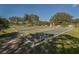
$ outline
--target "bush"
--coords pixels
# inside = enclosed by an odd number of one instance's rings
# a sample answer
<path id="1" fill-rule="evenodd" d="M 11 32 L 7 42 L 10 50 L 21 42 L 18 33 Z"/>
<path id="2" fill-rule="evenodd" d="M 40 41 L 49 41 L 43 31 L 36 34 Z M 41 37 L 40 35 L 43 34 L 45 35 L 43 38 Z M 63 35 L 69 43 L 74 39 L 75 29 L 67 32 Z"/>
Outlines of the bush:
<path id="1" fill-rule="evenodd" d="M 64 27 L 68 26 L 70 23 L 69 22 L 65 22 L 65 21 L 61 23 L 61 26 Z"/>

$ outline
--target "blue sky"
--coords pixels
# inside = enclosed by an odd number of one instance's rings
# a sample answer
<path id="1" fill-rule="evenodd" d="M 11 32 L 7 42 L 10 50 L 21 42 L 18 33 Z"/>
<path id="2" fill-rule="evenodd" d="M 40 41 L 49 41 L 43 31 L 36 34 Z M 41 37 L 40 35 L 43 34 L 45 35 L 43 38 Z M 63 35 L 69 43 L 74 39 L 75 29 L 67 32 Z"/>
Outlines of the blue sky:
<path id="1" fill-rule="evenodd" d="M 0 7 L 0 16 L 6 17 L 15 16 L 24 16 L 24 14 L 34 14 L 39 15 L 41 21 L 42 20 L 46 20 L 46 21 L 50 19 L 51 15 L 52 16 L 57 12 L 65 12 L 71 14 L 73 16 L 75 17 L 73 18 L 79 18 L 79 5 L 67 4 L 41 4 L 43 5 L 37 4 L 6 4 L 8 5 L 4 4 L 1 4 Z"/>

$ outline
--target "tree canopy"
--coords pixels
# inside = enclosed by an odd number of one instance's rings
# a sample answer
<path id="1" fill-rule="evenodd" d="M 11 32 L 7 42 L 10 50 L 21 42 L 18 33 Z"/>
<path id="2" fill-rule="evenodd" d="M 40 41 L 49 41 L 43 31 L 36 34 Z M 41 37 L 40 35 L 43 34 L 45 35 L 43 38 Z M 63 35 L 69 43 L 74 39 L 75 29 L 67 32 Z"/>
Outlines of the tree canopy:
<path id="1" fill-rule="evenodd" d="M 24 16 L 24 20 L 27 21 L 31 22 L 35 22 L 39 21 L 39 16 L 38 15 L 30 14 L 31 15 L 25 14 Z"/>
<path id="2" fill-rule="evenodd" d="M 75 19 L 72 21 L 76 24 L 79 24 L 79 19 Z"/>
<path id="3" fill-rule="evenodd" d="M 74 23 L 75 27 L 79 27 L 79 19 L 78 18 L 73 20 L 73 25 Z"/>
<path id="4" fill-rule="evenodd" d="M 51 17 L 50 22 L 54 22 L 56 24 L 60 24 L 64 21 L 69 22 L 71 22 L 73 16 L 71 16 L 71 15 L 64 12 L 59 12 L 57 13 L 53 16 Z"/>
<path id="5" fill-rule="evenodd" d="M 9 17 L 10 23 L 17 24 L 21 23 L 19 22 L 23 22 L 23 21 L 22 17 L 12 16 L 13 17 Z"/>
<path id="6" fill-rule="evenodd" d="M 0 30 L 6 28 L 10 27 L 9 26 L 9 22 L 6 18 L 0 17 Z"/>

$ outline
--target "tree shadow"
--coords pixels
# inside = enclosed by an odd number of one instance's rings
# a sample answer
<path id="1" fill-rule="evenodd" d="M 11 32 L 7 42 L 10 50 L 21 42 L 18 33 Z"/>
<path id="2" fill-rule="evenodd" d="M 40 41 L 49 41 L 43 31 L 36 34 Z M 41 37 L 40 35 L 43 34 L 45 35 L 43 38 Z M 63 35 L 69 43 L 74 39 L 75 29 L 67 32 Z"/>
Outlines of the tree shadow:
<path id="1" fill-rule="evenodd" d="M 0 35 L 0 39 L 9 37 L 12 38 L 16 38 L 18 36 L 18 32 L 13 32 L 11 33 L 7 33 Z"/>
<path id="2" fill-rule="evenodd" d="M 79 52 L 79 38 L 74 37 L 70 35 L 64 34 L 65 35 L 61 35 L 55 38 L 52 38 L 51 41 L 47 41 L 47 42 L 33 48 L 31 52 L 33 54 L 78 54 Z"/>
<path id="3" fill-rule="evenodd" d="M 61 35 L 55 38 L 57 40 L 61 40 L 61 43 L 57 43 L 56 45 L 61 45 L 61 47 L 57 47 L 56 50 L 60 50 L 55 52 L 55 53 L 64 54 L 78 54 L 79 52 L 79 38 L 74 37 L 70 35 L 64 34 L 65 35 Z"/>
<path id="4" fill-rule="evenodd" d="M 78 54 L 79 52 L 79 38 L 74 37 L 70 35 L 64 34 L 60 35 L 55 38 L 54 39 L 53 36 L 54 34 L 49 35 L 51 34 L 37 33 L 34 35 L 35 34 L 30 34 L 31 38 L 28 36 L 17 38 L 22 40 L 20 40 L 20 41 L 16 43 L 16 47 L 15 45 L 16 48 L 12 48 L 9 46 L 13 46 L 11 44 L 2 46 L 2 48 L 0 48 L 0 53 L 13 54 Z M 47 40 L 47 41 L 41 44 L 32 48 L 31 47 L 31 46 L 33 42 L 38 43 L 43 41 L 46 40 Z M 5 34 L 6 36 L 4 37 L 7 37 L 7 35 L 11 37 L 11 36 L 11 35 L 15 35 L 13 36 L 12 37 L 13 39 L 16 35 L 15 34 Z M 30 43 L 26 43 L 29 39 L 30 41 Z M 52 38 L 48 40 L 47 39 L 49 38 L 47 37 L 52 37 Z M 42 36 L 41 38 L 40 40 L 40 36 Z M 7 41 L 3 40 L 6 41 L 4 43 Z"/>

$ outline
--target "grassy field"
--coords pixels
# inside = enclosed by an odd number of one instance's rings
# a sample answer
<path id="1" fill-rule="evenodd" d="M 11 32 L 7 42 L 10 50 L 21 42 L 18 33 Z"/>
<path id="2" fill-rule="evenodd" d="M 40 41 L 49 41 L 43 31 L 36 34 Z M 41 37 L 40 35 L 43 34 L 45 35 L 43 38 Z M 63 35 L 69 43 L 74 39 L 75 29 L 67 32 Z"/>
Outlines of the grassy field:
<path id="1" fill-rule="evenodd" d="M 72 30 L 65 33 L 66 34 L 79 38 L 79 27 L 75 28 L 72 29 Z"/>
<path id="2" fill-rule="evenodd" d="M 79 53 L 79 28 L 74 28 L 70 31 L 66 32 L 66 33 L 59 36 L 54 39 L 56 39 L 55 44 L 56 46 L 55 53 L 71 53 L 69 54 L 74 53 Z"/>
<path id="3" fill-rule="evenodd" d="M 62 54 L 79 54 L 79 40 L 78 35 L 79 37 L 79 31 L 78 33 L 79 29 L 79 28 L 73 28 L 73 29 L 63 34 L 58 36 L 51 41 L 49 43 L 49 41 L 42 44 L 34 48 L 35 50 L 34 49 L 35 53 L 48 53 Z M 40 48 L 40 52 L 39 51 Z"/>
<path id="4" fill-rule="evenodd" d="M 25 27 L 23 26 L 10 26 L 10 28 L 4 30 L 4 32 L 0 31 L 0 35 L 13 32 L 18 32 L 16 31 Z"/>
<path id="5" fill-rule="evenodd" d="M 4 30 L 4 32 L 1 31 L 0 34 L 1 35 L 9 33 L 16 32 L 19 30 L 23 29 L 24 28 L 28 26 L 17 26 L 13 25 L 15 26 L 10 26 L 10 28 Z M 22 36 L 25 36 L 31 33 L 37 33 L 47 31 L 46 29 L 33 29 L 35 30 L 31 29 L 27 31 L 24 31 L 18 33 Z"/>
<path id="6" fill-rule="evenodd" d="M 49 42 L 48 41 L 48 46 L 45 44 L 48 49 L 46 50 L 50 50 L 50 46 L 51 48 L 51 51 L 52 49 L 51 53 L 60 53 L 58 54 L 63 53 L 69 54 L 70 52 L 70 54 L 73 53 L 71 54 L 75 53 L 79 53 L 79 27 L 75 28 L 73 28 L 73 29 L 63 34 L 56 37 L 55 40 L 55 42 L 54 40 L 52 44 Z M 17 26 L 19 27 L 15 26 L 11 26 L 9 29 L 5 30 L 7 33 L 14 32 L 15 32 L 19 29 L 21 29 L 25 27 L 23 26 Z M 44 29 L 37 29 L 33 30 L 25 31 L 20 34 L 25 35 L 26 35 L 30 33 L 43 32 L 47 30 Z M 54 47 L 53 47 L 50 45 L 54 45 Z M 6 34 L 4 33 L 2 33 L 2 34 Z M 1 36 L 1 33 L 0 34 Z M 43 45 L 42 44 L 42 46 L 43 46 Z M 36 51 L 36 50 L 35 49 L 35 51 Z"/>
<path id="7" fill-rule="evenodd" d="M 39 49 L 44 51 L 46 51 L 41 53 L 54 53 L 61 54 L 59 53 L 64 54 L 71 54 L 76 53 L 77 54 L 78 53 L 79 55 L 79 28 L 73 28 L 73 29 L 63 34 L 56 37 L 56 39 L 55 37 L 53 41 L 49 42 L 49 41 L 38 46 L 34 48 L 36 50 L 33 50 L 37 53 L 36 49 L 37 50 L 38 50 L 39 53 Z M 25 31 L 20 34 L 25 35 L 26 35 L 30 33 L 43 32 L 47 30 L 45 29 L 37 29 L 33 30 Z M 12 27 L 6 30 L 6 32 L 14 32 L 18 30 L 18 29 L 25 28 L 22 26 L 18 26 L 20 27 L 15 26 L 13 27 Z M 1 33 L 0 32 L 0 34 L 1 34 Z"/>

